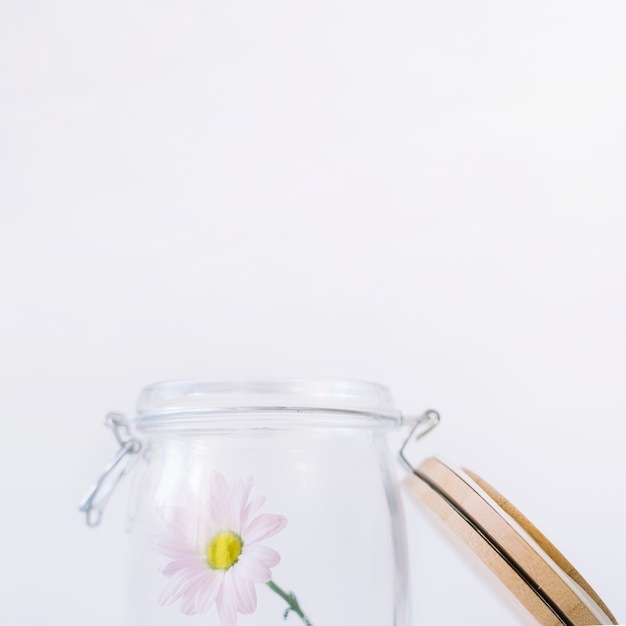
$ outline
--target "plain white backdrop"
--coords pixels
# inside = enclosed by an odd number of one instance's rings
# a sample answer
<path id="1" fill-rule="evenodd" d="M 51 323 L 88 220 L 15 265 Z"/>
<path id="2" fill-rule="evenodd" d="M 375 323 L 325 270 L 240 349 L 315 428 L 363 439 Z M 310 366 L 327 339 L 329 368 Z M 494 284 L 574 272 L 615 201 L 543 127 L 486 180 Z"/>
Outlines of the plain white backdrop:
<path id="1" fill-rule="evenodd" d="M 77 511 L 78 502 L 116 447 L 102 423 L 108 409 L 131 411 L 141 387 L 156 380 L 187 377 L 281 376 L 361 378 L 385 383 L 406 413 L 433 407 L 442 412 L 442 425 L 423 445 L 423 456 L 436 452 L 481 474 L 525 512 L 588 579 L 620 620 L 626 623 L 626 458 L 624 441 L 626 352 L 626 4 L 618 0 L 593 2 L 332 1 L 73 1 L 45 2 L 5 0 L 0 7 L 0 360 L 2 423 L 0 466 L 0 623 L 15 626 L 109 626 L 122 624 L 125 601 L 125 487 L 114 495 L 101 528 L 89 531 Z M 518 624 L 508 604 L 450 547 L 422 514 L 407 504 L 416 626 Z"/>

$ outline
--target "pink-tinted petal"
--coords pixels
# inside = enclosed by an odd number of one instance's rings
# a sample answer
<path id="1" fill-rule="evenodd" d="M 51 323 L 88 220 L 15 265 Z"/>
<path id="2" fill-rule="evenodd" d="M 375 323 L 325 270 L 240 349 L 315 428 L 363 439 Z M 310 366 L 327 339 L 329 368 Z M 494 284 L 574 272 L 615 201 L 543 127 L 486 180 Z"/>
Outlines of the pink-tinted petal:
<path id="1" fill-rule="evenodd" d="M 231 491 L 229 501 L 230 515 L 232 524 L 231 528 L 241 534 L 242 526 L 242 514 L 243 512 L 251 491 L 253 483 L 252 476 L 245 480 L 237 479 L 234 484 Z"/>
<path id="2" fill-rule="evenodd" d="M 154 550 L 171 558 L 184 558 L 190 556 L 194 553 L 188 541 L 174 534 L 153 536 L 150 540 L 150 545 Z"/>
<path id="3" fill-rule="evenodd" d="M 186 569 L 192 571 L 197 571 L 205 569 L 207 567 L 205 559 L 196 555 L 193 556 L 175 559 L 166 564 L 162 569 L 162 573 L 167 576 L 172 576 L 181 570 Z"/>
<path id="4" fill-rule="evenodd" d="M 244 552 L 247 558 L 253 559 L 262 563 L 269 568 L 276 566 L 280 561 L 280 556 L 278 552 L 271 548 L 256 544 L 252 545 L 244 546 Z"/>
<path id="5" fill-rule="evenodd" d="M 185 508 L 179 507 L 172 507 L 167 510 L 165 514 L 166 515 L 165 520 L 168 527 L 184 535 L 190 530 L 190 518 L 189 513 Z"/>
<path id="6" fill-rule="evenodd" d="M 180 611 L 186 615 L 196 615 L 195 602 L 195 595 L 188 594 L 182 598 L 179 604 Z"/>
<path id="7" fill-rule="evenodd" d="M 159 596 L 158 601 L 159 606 L 168 606 L 176 602 L 180 597 L 180 593 L 178 594 L 174 593 L 169 582 L 162 590 Z"/>
<path id="8" fill-rule="evenodd" d="M 165 587 L 162 591 L 159 597 L 159 604 L 163 606 L 171 604 L 183 596 L 187 588 L 204 575 L 204 572 L 197 572 L 184 570 L 179 572 L 170 579 Z"/>
<path id="9" fill-rule="evenodd" d="M 206 573 L 205 575 L 197 579 L 185 589 L 184 595 L 180 602 L 180 610 L 187 615 L 192 615 L 196 614 L 197 595 L 201 590 L 206 580 Z"/>
<path id="10" fill-rule="evenodd" d="M 214 470 L 211 475 L 211 485 L 212 493 L 221 499 L 227 498 L 228 490 L 228 486 L 227 482 L 225 478 L 221 472 Z"/>
<path id="11" fill-rule="evenodd" d="M 237 601 L 237 609 L 240 613 L 247 614 L 252 613 L 256 610 L 257 602 L 257 598 L 255 588 L 253 583 L 238 575 L 237 567 L 235 568 L 232 575 Z"/>
<path id="12" fill-rule="evenodd" d="M 241 529 L 245 528 L 248 522 L 264 504 L 266 500 L 265 496 L 257 496 L 246 505 L 242 513 L 241 518 Z"/>
<path id="13" fill-rule="evenodd" d="M 214 572 L 210 572 L 211 575 L 206 578 L 201 589 L 196 593 L 196 612 L 200 614 L 208 611 L 212 606 L 219 591 L 223 579 L 222 575 Z"/>
<path id="14" fill-rule="evenodd" d="M 158 537 L 169 537 L 171 540 L 180 542 L 181 544 L 190 545 L 195 542 L 198 536 L 199 524 L 202 514 L 207 508 L 207 504 L 205 503 L 193 509 L 172 508 L 168 508 L 163 519 L 166 528 L 166 532 L 155 536 Z M 205 524 L 200 525 L 205 527 Z"/>
<path id="15" fill-rule="evenodd" d="M 210 507 L 210 513 L 211 521 L 215 529 L 224 529 L 230 527 L 229 494 L 228 486 L 224 477 L 221 473 L 216 471 L 212 473 L 211 482 Z"/>
<path id="16" fill-rule="evenodd" d="M 189 519 L 188 511 L 181 507 L 160 507 L 157 512 L 158 515 L 163 521 L 170 531 L 185 535 L 189 527 L 188 523 Z"/>
<path id="17" fill-rule="evenodd" d="M 287 518 L 281 515 L 269 514 L 262 514 L 252 520 L 244 531 L 243 536 L 244 541 L 248 543 L 252 543 L 266 539 L 280 532 L 287 525 Z"/>
<path id="18" fill-rule="evenodd" d="M 235 626 L 237 619 L 237 611 L 236 609 L 237 603 L 232 576 L 232 569 L 225 573 L 223 582 L 216 599 L 216 603 L 219 617 L 222 622 L 223 626 Z"/>
<path id="19" fill-rule="evenodd" d="M 246 580 L 256 583 L 264 583 L 270 580 L 272 577 L 270 569 L 259 560 L 250 557 L 244 553 L 240 558 L 236 566 L 238 575 Z"/>
<path id="20" fill-rule="evenodd" d="M 179 598 L 185 595 L 189 589 L 192 589 L 197 582 L 202 580 L 206 576 L 210 570 L 206 569 L 200 571 L 192 570 L 184 570 L 180 571 L 171 578 L 168 586 L 171 594 L 177 598 Z"/>

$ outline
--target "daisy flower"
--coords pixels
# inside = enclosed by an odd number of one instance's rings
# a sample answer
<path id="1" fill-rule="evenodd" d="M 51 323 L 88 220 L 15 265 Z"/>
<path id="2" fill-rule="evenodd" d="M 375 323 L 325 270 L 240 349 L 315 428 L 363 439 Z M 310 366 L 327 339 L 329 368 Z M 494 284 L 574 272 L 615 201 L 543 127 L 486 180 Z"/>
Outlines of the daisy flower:
<path id="1" fill-rule="evenodd" d="M 159 598 L 159 603 L 164 606 L 179 602 L 180 609 L 184 614 L 191 615 L 208 612 L 214 604 L 223 626 L 235 626 L 238 613 L 253 613 L 257 608 L 256 584 L 265 583 L 288 602 L 289 608 L 305 619 L 293 594 L 286 594 L 271 581 L 271 569 L 281 561 L 278 552 L 259 543 L 282 531 L 288 521 L 284 516 L 273 514 L 257 514 L 266 499 L 261 495 L 250 500 L 253 481 L 251 477 L 246 480 L 239 479 L 229 486 L 221 473 L 215 471 L 211 478 L 211 487 L 207 502 L 192 511 L 178 508 L 168 510 L 163 517 L 166 530 L 152 538 L 152 548 L 171 559 L 161 570 L 169 579 Z"/>

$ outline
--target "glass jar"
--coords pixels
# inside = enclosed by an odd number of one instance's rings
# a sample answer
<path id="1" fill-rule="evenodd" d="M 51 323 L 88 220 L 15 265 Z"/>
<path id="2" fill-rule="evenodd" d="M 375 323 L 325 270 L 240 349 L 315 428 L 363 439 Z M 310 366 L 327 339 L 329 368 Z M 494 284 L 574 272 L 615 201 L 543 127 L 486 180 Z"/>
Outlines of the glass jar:
<path id="1" fill-rule="evenodd" d="M 388 432 L 408 422 L 424 425 L 424 433 L 436 423 L 434 411 L 419 418 L 403 418 L 385 387 L 373 383 L 339 380 L 240 380 L 232 381 L 171 381 L 148 386 L 140 395 L 136 414 L 128 418 L 115 414 L 108 416 L 121 447 L 82 505 L 90 525 L 96 525 L 116 481 L 134 464 L 131 530 L 134 536 L 127 626 L 276 625 L 284 622 L 321 626 L 408 626 L 407 566 L 403 520 L 386 440 Z"/>

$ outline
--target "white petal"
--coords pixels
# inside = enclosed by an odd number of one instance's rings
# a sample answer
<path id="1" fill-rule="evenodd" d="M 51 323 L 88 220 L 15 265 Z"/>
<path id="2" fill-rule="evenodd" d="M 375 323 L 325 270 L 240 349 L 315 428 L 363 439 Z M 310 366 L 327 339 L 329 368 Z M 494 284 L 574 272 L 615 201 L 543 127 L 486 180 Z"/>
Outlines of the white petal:
<path id="1" fill-rule="evenodd" d="M 164 534 L 151 537 L 150 542 L 152 549 L 164 555 L 175 559 L 188 557 L 194 554 L 194 550 L 185 539 L 176 534 L 172 533 L 173 534 Z"/>
<path id="2" fill-rule="evenodd" d="M 174 594 L 178 597 L 181 597 L 186 594 L 188 589 L 192 588 L 197 581 L 202 579 L 210 572 L 206 568 L 200 571 L 194 570 L 181 570 L 171 578 L 170 586 L 173 594 Z"/>
<path id="3" fill-rule="evenodd" d="M 161 592 L 158 599 L 158 604 L 161 606 L 167 606 L 172 604 L 176 602 L 180 598 L 181 594 L 173 591 L 171 583 L 168 583 Z"/>
<path id="4" fill-rule="evenodd" d="M 247 614 L 252 613 L 256 610 L 257 604 L 257 598 L 255 588 L 253 583 L 246 580 L 238 574 L 237 568 L 233 568 L 233 572 L 232 576 L 237 600 L 237 608 L 240 613 Z"/>
<path id="5" fill-rule="evenodd" d="M 159 597 L 159 605 L 164 606 L 171 604 L 183 596 L 187 588 L 194 583 L 194 581 L 202 577 L 205 573 L 204 571 L 186 570 L 181 570 L 174 575 L 168 582 L 162 591 Z"/>
<path id="6" fill-rule="evenodd" d="M 182 599 L 180 603 L 180 610 L 186 615 L 192 615 L 196 614 L 197 595 L 200 591 L 205 583 L 206 575 L 202 577 L 200 577 L 191 584 L 189 586 L 185 591 Z"/>
<path id="7" fill-rule="evenodd" d="M 227 493 L 228 489 L 228 485 L 226 480 L 222 473 L 218 471 L 213 471 L 211 476 L 211 480 L 212 492 L 217 494 L 222 497 Z"/>
<path id="8" fill-rule="evenodd" d="M 251 491 L 253 482 L 251 477 L 245 480 L 240 479 L 236 480 L 231 491 L 229 501 L 229 510 L 232 524 L 231 528 L 241 534 L 242 526 L 242 519 L 244 510 Z"/>
<path id="9" fill-rule="evenodd" d="M 267 514 L 262 514 L 252 520 L 244 531 L 243 536 L 244 542 L 252 543 L 266 539 L 280 532 L 287 525 L 287 518 L 281 515 Z"/>
<path id="10" fill-rule="evenodd" d="M 207 576 L 202 587 L 196 594 L 196 611 L 198 614 L 207 612 L 211 608 L 220 589 L 221 584 L 223 580 L 223 576 L 214 572 L 210 572 L 211 576 Z"/>
<path id="11" fill-rule="evenodd" d="M 246 580 L 256 583 L 264 583 L 270 580 L 272 577 L 270 569 L 261 561 L 257 559 L 251 558 L 245 554 L 242 554 L 236 566 L 238 575 Z"/>
<path id="12" fill-rule="evenodd" d="M 192 557 L 177 558 L 167 563 L 161 570 L 164 575 L 168 576 L 172 576 L 183 569 L 187 569 L 191 571 L 198 571 L 206 568 L 206 563 L 204 559 L 195 555 Z"/>
<path id="13" fill-rule="evenodd" d="M 222 622 L 223 626 L 235 626 L 237 619 L 237 600 L 233 584 L 232 575 L 232 569 L 225 573 L 223 582 L 216 599 L 216 603 L 219 617 Z"/>
<path id="14" fill-rule="evenodd" d="M 221 529 L 230 528 L 229 493 L 228 486 L 224 477 L 221 473 L 216 471 L 212 473 L 211 484 L 210 507 L 210 514 L 212 523 L 215 529 Z"/>
<path id="15" fill-rule="evenodd" d="M 157 513 L 169 530 L 184 536 L 189 528 L 189 515 L 187 510 L 181 507 L 166 507 L 158 510 Z"/>
<path id="16" fill-rule="evenodd" d="M 245 528 L 250 518 L 255 515 L 258 510 L 262 507 L 266 500 L 265 496 L 257 496 L 246 505 L 243 511 L 241 518 L 241 528 Z"/>
<path id="17" fill-rule="evenodd" d="M 248 558 L 259 561 L 269 568 L 276 566 L 280 561 L 281 558 L 278 552 L 271 548 L 257 544 L 253 545 L 249 545 L 244 548 L 244 552 Z"/>

